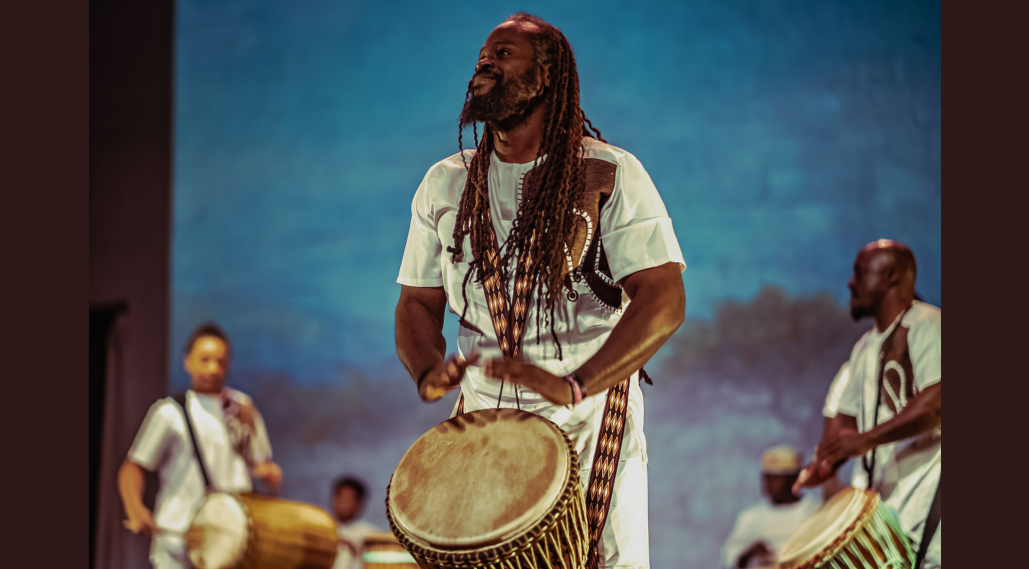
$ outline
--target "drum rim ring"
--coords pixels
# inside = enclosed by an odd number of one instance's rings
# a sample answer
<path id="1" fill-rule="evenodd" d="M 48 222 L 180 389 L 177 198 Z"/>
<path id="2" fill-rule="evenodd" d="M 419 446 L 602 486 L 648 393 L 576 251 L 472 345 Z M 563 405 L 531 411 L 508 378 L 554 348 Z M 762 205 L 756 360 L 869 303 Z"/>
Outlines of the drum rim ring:
<path id="1" fill-rule="evenodd" d="M 860 490 L 869 498 L 858 517 L 838 537 L 819 553 L 800 564 L 790 564 L 779 562 L 782 569 L 813 569 L 820 566 L 838 554 L 871 519 L 879 509 L 881 503 L 881 499 L 878 493 L 870 489 Z"/>

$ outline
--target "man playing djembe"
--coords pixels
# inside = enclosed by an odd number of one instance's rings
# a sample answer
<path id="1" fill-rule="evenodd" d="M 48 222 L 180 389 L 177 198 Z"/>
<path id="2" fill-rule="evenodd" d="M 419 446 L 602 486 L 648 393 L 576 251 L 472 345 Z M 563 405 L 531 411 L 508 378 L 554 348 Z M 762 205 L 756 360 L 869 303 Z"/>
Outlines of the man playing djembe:
<path id="1" fill-rule="evenodd" d="M 403 286 L 396 310 L 397 351 L 426 403 L 460 386 L 457 413 L 500 407 L 517 407 L 553 421 L 572 438 L 579 456 L 580 478 L 587 488 L 609 392 L 620 393 L 626 415 L 610 505 L 595 553 L 600 567 L 649 567 L 647 460 L 638 372 L 684 320 L 685 296 L 680 272 L 686 267 L 663 202 L 646 171 L 633 155 L 604 141 L 580 108 L 576 63 L 569 43 L 558 29 L 538 18 L 519 12 L 494 29 L 481 49 L 460 117 L 460 127 L 485 123 L 477 148 L 452 155 L 431 167 L 413 198 L 411 226 L 398 281 Z M 442 328 L 447 305 L 461 320 L 457 355 L 447 358 Z"/>
<path id="2" fill-rule="evenodd" d="M 850 282 L 852 318 L 872 317 L 876 325 L 855 344 L 849 361 L 851 377 L 840 394 L 835 416 L 829 419 L 812 463 L 801 474 L 795 488 L 818 485 L 834 476 L 838 468 L 850 457 L 860 457 L 867 484 L 881 495 L 884 504 L 893 511 L 917 554 L 917 569 L 941 567 L 940 483 L 942 468 L 941 422 L 942 418 L 942 314 L 940 309 L 915 299 L 916 263 L 910 249 L 897 241 L 881 240 L 865 245 L 856 257 Z"/>

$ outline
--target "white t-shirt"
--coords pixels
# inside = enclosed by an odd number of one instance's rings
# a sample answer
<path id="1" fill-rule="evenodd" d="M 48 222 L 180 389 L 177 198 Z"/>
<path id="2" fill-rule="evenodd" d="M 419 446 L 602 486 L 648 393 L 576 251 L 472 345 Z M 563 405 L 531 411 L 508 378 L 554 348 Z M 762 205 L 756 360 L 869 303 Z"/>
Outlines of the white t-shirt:
<path id="1" fill-rule="evenodd" d="M 821 505 L 821 501 L 814 495 L 808 494 L 798 501 L 790 504 L 776 505 L 765 498 L 746 507 L 738 514 L 733 528 L 722 549 L 724 567 L 735 568 L 740 554 L 757 542 L 765 542 L 774 554 L 780 549 L 805 520 L 809 518 Z M 763 565 L 773 565 L 775 558 L 765 560 L 752 560 Z"/>
<path id="2" fill-rule="evenodd" d="M 337 527 L 337 533 L 339 538 L 353 544 L 357 550 L 356 557 L 349 548 L 341 544 L 338 547 L 338 552 L 332 569 L 360 569 L 364 566 L 362 557 L 364 540 L 367 536 L 381 531 L 375 526 L 365 521 L 358 520 L 347 524 L 340 523 Z"/>
<path id="3" fill-rule="evenodd" d="M 877 447 L 873 486 L 881 495 L 885 504 L 896 513 L 903 529 L 917 545 L 940 476 L 942 459 L 941 428 L 937 427 L 930 433 Z M 880 407 L 878 423 L 882 424 L 895 416 L 893 409 L 902 410 L 907 402 L 906 392 L 919 393 L 926 388 L 941 381 L 942 314 L 941 309 L 916 300 L 899 324 L 906 329 L 910 369 L 906 370 L 891 360 L 885 365 L 888 374 L 899 379 L 899 385 L 889 385 Z M 851 379 L 840 398 L 837 412 L 857 417 L 858 428 L 862 433 L 873 427 L 881 345 L 897 326 L 896 320 L 884 331 L 870 330 L 855 345 L 850 360 Z M 913 372 L 913 379 L 906 376 Z M 862 463 L 859 456 L 855 462 Z"/>
<path id="4" fill-rule="evenodd" d="M 150 409 L 128 453 L 128 459 L 150 471 L 158 471 L 160 479 L 160 488 L 157 496 L 154 517 L 156 525 L 164 531 L 180 534 L 186 531 L 192 519 L 195 506 L 205 493 L 203 478 L 194 454 L 182 408 L 170 397 L 157 401 Z M 212 485 L 219 491 L 244 492 L 252 490 L 248 467 L 242 456 L 233 449 L 224 421 L 222 402 L 218 395 L 198 394 L 191 390 L 185 394 L 197 439 Z M 249 396 L 234 390 L 226 390 L 233 398 L 242 403 L 250 404 Z M 256 433 L 266 439 L 267 435 L 262 424 Z M 264 441 L 267 445 L 270 460 L 270 444 Z"/>
<path id="5" fill-rule="evenodd" d="M 614 283 L 639 270 L 676 262 L 682 271 L 686 266 L 662 199 L 640 162 L 625 150 L 584 137 L 585 158 L 605 160 L 617 166 L 613 191 L 600 213 L 601 241 Z M 397 283 L 417 287 L 445 287 L 450 311 L 460 316 L 464 308 L 462 284 L 472 256 L 470 241 L 466 237 L 463 262 L 453 263 L 446 247 L 454 245 L 452 236 L 460 199 L 465 187 L 467 172 L 460 153 L 431 166 L 416 192 L 412 204 L 412 220 Z M 578 299 L 564 301 L 555 308 L 556 328 L 564 358 L 558 361 L 549 326 L 536 327 L 534 298 L 530 300 L 522 349 L 526 360 L 560 377 L 574 371 L 599 350 L 622 315 L 628 301 L 623 292 L 621 307 L 610 308 L 599 301 L 585 282 L 572 283 Z M 517 395 L 523 409 L 540 415 L 558 424 L 575 441 L 582 468 L 590 466 L 607 392 L 592 395 L 575 407 L 554 406 L 532 390 L 518 386 Z M 518 210 L 523 180 L 534 164 L 506 164 L 492 154 L 489 169 L 489 201 L 498 244 L 502 251 Z M 466 293 L 470 304 L 458 337 L 458 352 L 464 357 L 481 353 L 480 363 L 502 356 L 481 285 L 469 281 Z M 501 383 L 485 377 L 481 366 L 469 366 L 462 384 L 466 411 L 497 407 Z M 645 453 L 642 394 L 635 376 L 630 383 L 627 427 L 621 454 L 623 460 Z M 500 406 L 516 407 L 515 387 L 505 384 Z M 465 150 L 465 159 L 470 160 L 476 151 Z M 508 296 L 513 298 L 513 277 Z M 589 220 L 594 228 L 598 220 Z"/>

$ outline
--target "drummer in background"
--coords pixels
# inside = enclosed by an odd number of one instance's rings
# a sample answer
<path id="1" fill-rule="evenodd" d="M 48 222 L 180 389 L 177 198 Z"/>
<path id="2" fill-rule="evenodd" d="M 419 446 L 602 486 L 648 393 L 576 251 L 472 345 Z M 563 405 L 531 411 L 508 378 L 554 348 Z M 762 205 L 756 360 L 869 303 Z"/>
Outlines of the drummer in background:
<path id="1" fill-rule="evenodd" d="M 894 510 L 914 549 L 924 554 L 924 568 L 941 567 L 941 525 L 934 526 L 930 517 L 931 504 L 940 500 L 937 489 L 941 476 L 941 372 L 942 310 L 915 299 L 916 263 L 910 249 L 897 241 L 879 240 L 864 247 L 857 255 L 849 284 L 851 313 L 855 320 L 871 316 L 876 325 L 856 343 L 849 361 L 851 377 L 840 396 L 836 416 L 830 419 L 812 462 L 802 473 L 796 486 L 817 486 L 836 474 L 837 469 L 850 457 L 858 457 L 872 488 L 880 494 L 886 506 Z"/>
<path id="2" fill-rule="evenodd" d="M 196 505 L 205 494 L 204 481 L 193 448 L 182 407 L 171 396 L 160 400 L 151 407 L 118 474 L 119 489 L 126 516 L 124 526 L 133 532 L 152 535 L 150 561 L 158 569 L 190 568 L 183 535 L 188 528 Z M 210 481 L 217 490 L 235 492 L 252 491 L 251 475 L 261 478 L 274 493 L 281 482 L 281 470 L 271 459 L 271 449 L 264 423 L 249 397 L 241 392 L 223 386 L 231 355 L 231 347 L 227 335 L 215 323 L 205 323 L 190 335 L 185 347 L 184 367 L 191 377 L 191 389 L 186 392 L 185 399 Z M 144 470 L 160 472 L 161 485 L 154 514 L 141 501 L 144 488 Z"/>
<path id="3" fill-rule="evenodd" d="M 777 552 L 793 533 L 821 504 L 819 499 L 811 495 L 797 497 L 792 488 L 802 467 L 802 457 L 793 447 L 784 445 L 768 449 L 761 458 L 762 492 L 765 498 L 746 507 L 738 514 L 734 527 L 723 547 L 723 563 L 729 568 L 762 567 L 775 566 Z"/>
<path id="4" fill-rule="evenodd" d="M 365 484 L 356 478 L 349 476 L 342 476 L 333 483 L 333 512 L 338 521 L 337 529 L 339 540 L 339 551 L 332 569 L 361 569 L 362 565 L 363 546 L 365 537 L 382 531 L 374 525 L 362 520 L 358 520 L 366 501 L 367 489 Z"/>

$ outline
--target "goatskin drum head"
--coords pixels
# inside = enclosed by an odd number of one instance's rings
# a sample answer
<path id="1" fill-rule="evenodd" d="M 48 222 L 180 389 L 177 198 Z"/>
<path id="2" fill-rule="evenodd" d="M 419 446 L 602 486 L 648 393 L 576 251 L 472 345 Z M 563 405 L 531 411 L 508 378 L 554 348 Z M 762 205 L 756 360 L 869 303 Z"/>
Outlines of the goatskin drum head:
<path id="1" fill-rule="evenodd" d="M 474 549 L 498 544 L 518 536 L 534 526 L 555 507 L 571 476 L 569 450 L 563 434 L 554 424 L 531 413 L 513 409 L 490 409 L 465 413 L 441 423 L 418 439 L 401 460 L 392 478 L 388 504 L 395 523 L 412 541 L 440 549 L 455 550 Z"/>
<path id="2" fill-rule="evenodd" d="M 225 569 L 233 567 L 241 560 L 249 538 L 249 518 L 244 505 L 234 494 L 216 492 L 207 495 L 201 502 L 197 509 L 187 535 L 187 541 L 190 560 L 197 569 Z"/>

